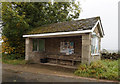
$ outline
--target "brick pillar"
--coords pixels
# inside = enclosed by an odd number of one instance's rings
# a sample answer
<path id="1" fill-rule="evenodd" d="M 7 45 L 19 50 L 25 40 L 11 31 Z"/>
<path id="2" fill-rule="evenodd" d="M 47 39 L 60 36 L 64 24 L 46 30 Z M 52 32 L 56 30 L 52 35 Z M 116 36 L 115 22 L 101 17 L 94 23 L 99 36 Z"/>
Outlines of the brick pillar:
<path id="1" fill-rule="evenodd" d="M 32 51 L 32 40 L 30 38 L 26 38 L 25 43 L 25 60 L 30 60 L 30 54 Z"/>
<path id="2" fill-rule="evenodd" d="M 91 50 L 91 34 L 84 34 L 86 35 L 82 35 L 82 59 L 81 59 L 83 64 L 90 64 Z"/>

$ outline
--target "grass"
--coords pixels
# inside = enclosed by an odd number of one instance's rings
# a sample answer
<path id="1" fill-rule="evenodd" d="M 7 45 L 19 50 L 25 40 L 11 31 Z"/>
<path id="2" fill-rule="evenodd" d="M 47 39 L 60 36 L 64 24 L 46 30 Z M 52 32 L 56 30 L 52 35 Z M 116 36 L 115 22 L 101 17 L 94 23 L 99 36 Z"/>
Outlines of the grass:
<path id="1" fill-rule="evenodd" d="M 2 58 L 2 62 L 6 64 L 11 64 L 16 65 L 21 64 L 25 64 L 28 63 L 24 60 L 15 60 L 5 59 L 7 60 L 3 59 Z"/>
<path id="2" fill-rule="evenodd" d="M 89 65 L 82 64 L 77 68 L 79 69 L 75 71 L 74 74 L 79 76 L 86 77 L 91 77 L 99 79 L 103 79 L 114 80 L 120 80 L 120 78 L 118 76 L 118 70 L 119 72 L 118 67 L 118 60 L 102 60 L 94 62 Z M 120 59 L 119 60 L 120 62 Z"/>
<path id="3" fill-rule="evenodd" d="M 2 60 L 2 63 L 9 64 L 17 65 L 20 64 L 26 64 L 28 62 L 26 61 L 22 58 L 16 59 L 17 58 L 14 58 L 18 56 L 14 54 L 9 55 L 5 54 L 0 54 L 0 55 L 2 58 L 3 59 L 0 58 L 0 63 Z"/>

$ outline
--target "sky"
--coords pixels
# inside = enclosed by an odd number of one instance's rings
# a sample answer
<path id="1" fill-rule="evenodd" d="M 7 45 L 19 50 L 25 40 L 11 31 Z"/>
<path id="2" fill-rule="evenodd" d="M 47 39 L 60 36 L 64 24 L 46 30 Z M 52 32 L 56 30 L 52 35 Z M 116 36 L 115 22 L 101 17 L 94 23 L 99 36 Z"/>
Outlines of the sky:
<path id="1" fill-rule="evenodd" d="M 100 16 L 101 18 L 102 24 L 104 31 L 105 35 L 102 39 L 101 44 L 101 49 L 114 50 L 118 50 L 118 1 L 120 1 L 120 0 L 78 0 L 80 1 L 82 10 L 80 15 L 80 19 L 93 17 Z"/>

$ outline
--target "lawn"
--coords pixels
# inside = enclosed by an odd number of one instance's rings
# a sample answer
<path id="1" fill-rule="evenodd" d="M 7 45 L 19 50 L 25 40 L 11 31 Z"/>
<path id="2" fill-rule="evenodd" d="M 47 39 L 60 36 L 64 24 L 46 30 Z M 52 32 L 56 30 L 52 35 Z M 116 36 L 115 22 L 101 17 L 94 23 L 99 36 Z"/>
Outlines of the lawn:
<path id="1" fill-rule="evenodd" d="M 118 67 L 118 60 L 113 60 L 105 59 L 107 60 L 102 60 L 94 62 L 89 65 L 82 64 L 77 68 L 79 69 L 75 71 L 74 74 L 79 76 L 86 77 L 91 77 L 101 79 L 116 80 L 120 80 L 120 78 L 118 76 L 118 70 L 119 72 Z M 119 60 L 120 62 L 120 59 Z"/>

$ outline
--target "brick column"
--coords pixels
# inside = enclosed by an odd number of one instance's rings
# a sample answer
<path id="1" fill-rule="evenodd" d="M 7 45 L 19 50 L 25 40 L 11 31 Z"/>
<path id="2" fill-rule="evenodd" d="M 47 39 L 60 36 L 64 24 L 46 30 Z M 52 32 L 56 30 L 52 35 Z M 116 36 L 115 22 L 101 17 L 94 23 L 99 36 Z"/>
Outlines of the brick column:
<path id="1" fill-rule="evenodd" d="M 26 38 L 25 43 L 25 60 L 30 60 L 30 54 L 32 51 L 32 40 L 30 38 Z"/>
<path id="2" fill-rule="evenodd" d="M 91 52 L 91 34 L 84 34 L 86 35 L 82 35 L 82 59 L 81 59 L 83 64 L 90 64 Z"/>

